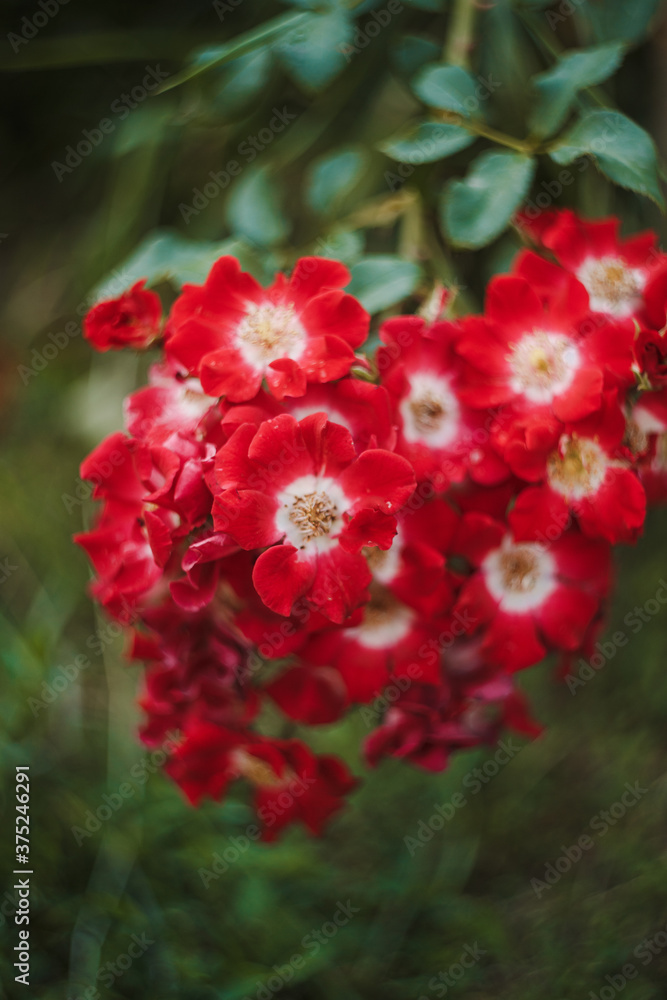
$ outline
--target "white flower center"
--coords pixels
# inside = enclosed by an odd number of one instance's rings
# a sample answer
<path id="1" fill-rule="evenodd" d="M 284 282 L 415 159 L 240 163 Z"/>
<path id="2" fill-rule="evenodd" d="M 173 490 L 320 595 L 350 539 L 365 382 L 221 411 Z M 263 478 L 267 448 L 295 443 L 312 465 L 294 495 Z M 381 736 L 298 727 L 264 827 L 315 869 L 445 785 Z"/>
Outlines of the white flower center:
<path id="1" fill-rule="evenodd" d="M 364 610 L 364 616 L 360 625 L 347 630 L 348 635 L 369 649 L 390 649 L 409 634 L 415 617 L 415 612 L 400 602 L 383 585 L 371 584 L 371 598 Z"/>
<path id="2" fill-rule="evenodd" d="M 641 302 L 641 296 L 646 280 L 642 270 L 630 268 L 625 261 L 617 257 L 607 256 L 600 258 L 588 258 L 579 269 L 577 276 L 589 293 L 591 310 L 610 314 L 619 317 L 626 317 L 634 313 Z"/>
<path id="3" fill-rule="evenodd" d="M 372 547 L 366 547 L 362 550 L 374 579 L 380 584 L 389 585 L 399 572 L 401 561 L 401 555 L 400 526 L 393 539 L 391 547 L 386 551 L 376 546 Z"/>
<path id="4" fill-rule="evenodd" d="M 607 456 L 596 442 L 588 438 L 564 435 L 560 440 L 558 449 L 549 456 L 547 463 L 548 482 L 554 490 L 570 500 L 578 500 L 596 493 L 604 481 L 608 465 Z"/>
<path id="5" fill-rule="evenodd" d="M 253 303 L 248 305 L 246 315 L 236 329 L 236 346 L 246 361 L 255 368 L 262 370 L 273 361 L 286 357 L 297 361 L 306 347 L 306 336 L 292 305 L 277 305 L 266 303 L 259 305 Z"/>
<path id="6" fill-rule="evenodd" d="M 342 514 L 349 508 L 350 503 L 338 484 L 329 477 L 320 477 L 312 475 L 299 477 L 277 496 L 280 506 L 276 516 L 276 525 L 290 543 L 300 550 L 307 550 L 312 553 L 319 551 L 325 551 L 335 543 L 334 538 L 343 526 Z"/>
<path id="7" fill-rule="evenodd" d="M 506 538 L 499 549 L 492 551 L 485 559 L 482 566 L 487 588 L 493 597 L 498 600 L 503 611 L 521 613 L 531 610 L 539 606 L 547 599 L 556 587 L 555 566 L 553 559 L 543 546 L 536 543 L 514 543 Z"/>
<path id="8" fill-rule="evenodd" d="M 426 373 L 419 373 L 411 377 L 409 394 L 400 403 L 400 411 L 403 421 L 403 435 L 409 443 L 422 442 L 431 447 L 441 448 L 447 446 L 456 436 L 459 430 L 460 405 L 447 379 Z"/>
<path id="9" fill-rule="evenodd" d="M 523 395 L 532 402 L 542 404 L 550 402 L 569 387 L 579 364 L 579 352 L 570 338 L 564 334 L 544 332 L 540 331 L 525 335 L 513 348 L 508 360 L 512 372 L 511 387 L 515 393 Z"/>

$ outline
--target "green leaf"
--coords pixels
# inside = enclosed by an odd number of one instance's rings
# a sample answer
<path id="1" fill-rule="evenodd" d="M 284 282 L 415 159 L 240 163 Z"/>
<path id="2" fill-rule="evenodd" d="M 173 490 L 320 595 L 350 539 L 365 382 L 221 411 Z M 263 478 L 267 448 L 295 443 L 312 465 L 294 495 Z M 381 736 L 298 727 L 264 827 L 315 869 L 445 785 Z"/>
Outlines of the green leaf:
<path id="1" fill-rule="evenodd" d="M 357 231 L 346 230 L 329 234 L 324 238 L 319 238 L 313 250 L 314 254 L 343 262 L 348 265 L 356 261 L 363 254 L 364 246 L 364 239 L 362 234 Z"/>
<path id="2" fill-rule="evenodd" d="M 390 57 L 398 72 L 405 77 L 411 78 L 425 64 L 437 61 L 441 47 L 431 40 L 415 35 L 406 34 L 400 38 L 390 50 Z"/>
<path id="3" fill-rule="evenodd" d="M 440 206 L 443 227 L 453 243 L 463 247 L 476 248 L 488 244 L 503 232 L 512 216 L 527 194 L 535 171 L 535 160 L 520 153 L 488 151 L 482 154 L 474 161 L 468 174 L 464 180 L 453 180 L 447 185 Z"/>
<path id="4" fill-rule="evenodd" d="M 268 49 L 259 49 L 235 60 L 229 65 L 217 84 L 213 103 L 215 108 L 225 117 L 241 109 L 259 95 L 265 87 L 271 70 L 272 58 Z"/>
<path id="5" fill-rule="evenodd" d="M 438 65 L 430 65 L 420 71 L 412 82 L 412 88 L 416 95 L 428 106 L 457 113 L 466 117 L 471 117 L 473 113 L 479 109 L 480 101 L 476 94 L 477 82 L 467 71 L 458 66 Z"/>
<path id="6" fill-rule="evenodd" d="M 275 40 L 284 34 L 308 22 L 312 15 L 305 12 L 292 12 L 266 22 L 258 28 L 240 35 L 230 42 L 221 46 L 208 46 L 195 52 L 188 67 L 168 79 L 155 93 L 160 93 L 178 86 L 214 66 L 219 66 L 252 52 Z"/>
<path id="7" fill-rule="evenodd" d="M 93 291 L 92 295 L 95 301 L 117 296 L 144 277 L 150 287 L 166 281 L 178 289 L 186 282 L 200 283 L 205 280 L 214 262 L 221 256 L 229 254 L 239 257 L 243 267 L 247 267 L 248 247 L 236 240 L 215 241 L 192 241 L 168 230 L 153 230 L 138 246 L 135 250 L 112 271 Z"/>
<path id="8" fill-rule="evenodd" d="M 370 313 L 375 313 L 398 303 L 414 291 L 421 277 L 421 270 L 417 264 L 391 255 L 368 255 L 351 267 L 352 281 L 346 290 L 357 297 Z"/>
<path id="9" fill-rule="evenodd" d="M 335 10 L 327 13 L 305 15 L 306 19 L 274 47 L 278 59 L 299 84 L 313 90 L 322 89 L 346 66 L 345 46 L 349 44 L 353 31 L 352 26 L 343 12 Z"/>
<path id="10" fill-rule="evenodd" d="M 466 148 L 476 141 L 477 135 L 457 125 L 428 121 L 417 122 L 378 144 L 378 148 L 398 162 L 417 164 L 434 162 Z"/>
<path id="11" fill-rule="evenodd" d="M 639 41 L 646 35 L 651 21 L 659 9 L 660 0 L 606 0 L 602 3 L 598 0 L 587 0 L 580 7 L 581 13 L 589 19 L 597 40 L 601 41 L 618 40 L 631 43 Z M 554 18 L 553 12 L 548 17 Z"/>
<path id="12" fill-rule="evenodd" d="M 232 189 L 227 207 L 227 221 L 235 233 L 260 246 L 270 247 L 284 241 L 290 231 L 288 223 L 280 208 L 275 179 L 271 178 L 269 167 L 256 167 L 246 171 Z"/>
<path id="13" fill-rule="evenodd" d="M 557 164 L 567 164 L 584 155 L 592 156 L 601 171 L 615 183 L 653 199 L 660 207 L 664 207 L 664 201 L 659 182 L 657 155 L 654 143 L 649 134 L 629 118 L 615 111 L 597 110 L 585 115 L 570 128 L 555 147 L 550 150 L 550 156 Z"/>
<path id="14" fill-rule="evenodd" d="M 538 97 L 528 122 L 532 130 L 538 136 L 551 136 L 565 121 L 579 90 L 602 83 L 615 72 L 623 59 L 624 47 L 621 43 L 612 43 L 593 48 L 564 54 L 551 69 L 533 78 L 533 85 Z"/>
<path id="15" fill-rule="evenodd" d="M 306 192 L 306 200 L 313 210 L 322 214 L 335 210 L 337 205 L 355 186 L 363 174 L 369 158 L 364 150 L 358 147 L 342 148 L 316 161 L 312 167 Z"/>

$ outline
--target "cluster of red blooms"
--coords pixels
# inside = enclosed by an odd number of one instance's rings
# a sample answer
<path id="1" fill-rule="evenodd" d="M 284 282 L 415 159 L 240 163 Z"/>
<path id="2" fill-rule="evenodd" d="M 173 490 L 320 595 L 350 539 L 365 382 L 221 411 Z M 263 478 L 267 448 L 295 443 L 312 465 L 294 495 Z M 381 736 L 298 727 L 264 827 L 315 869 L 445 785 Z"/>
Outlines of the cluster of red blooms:
<path id="1" fill-rule="evenodd" d="M 143 740 L 155 746 L 176 728 L 184 737 L 166 768 L 191 802 L 220 797 L 236 778 L 249 782 L 267 840 L 294 819 L 317 833 L 356 783 L 341 760 L 315 754 L 299 739 L 259 733 L 259 720 L 276 733 L 276 708 L 293 724 L 331 724 L 355 705 L 376 725 L 364 743 L 369 764 L 392 755 L 434 771 L 444 769 L 453 750 L 495 741 L 504 725 L 529 735 L 538 732 L 513 676 L 555 651 L 565 659 L 589 654 L 600 632 L 611 581 L 610 546 L 638 538 L 647 504 L 667 498 L 667 261 L 650 234 L 622 241 L 616 221 L 585 222 L 568 211 L 517 220 L 534 249 L 521 251 L 511 274 L 491 280 L 483 315 L 449 320 L 447 294 L 435 295 L 419 315 L 399 315 L 381 324 L 375 358 L 359 353 L 369 333 L 369 315 L 344 289 L 351 275 L 338 262 L 309 256 L 265 290 L 229 256 L 216 261 L 204 286 L 185 285 L 163 324 L 159 299 L 140 282 L 118 299 L 94 306 L 85 322 L 86 337 L 99 349 L 162 345 L 146 386 L 126 400 L 126 433 L 112 434 L 82 465 L 103 505 L 94 529 L 77 537 L 95 568 L 94 595 L 111 615 L 132 624 L 132 657 L 146 662 Z"/>

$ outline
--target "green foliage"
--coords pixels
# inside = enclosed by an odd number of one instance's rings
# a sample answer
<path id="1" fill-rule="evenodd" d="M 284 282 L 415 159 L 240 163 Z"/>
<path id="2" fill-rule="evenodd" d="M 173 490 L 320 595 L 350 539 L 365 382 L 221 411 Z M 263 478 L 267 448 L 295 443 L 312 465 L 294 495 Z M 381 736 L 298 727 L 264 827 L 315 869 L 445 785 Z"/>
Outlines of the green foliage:
<path id="1" fill-rule="evenodd" d="M 535 160 L 518 153 L 506 152 L 487 152 L 477 157 L 464 181 L 452 180 L 446 188 L 441 201 L 441 211 L 444 227 L 453 243 L 472 248 L 484 246 L 496 238 L 506 227 L 510 219 L 527 195 L 535 169 Z"/>
<path id="2" fill-rule="evenodd" d="M 535 77 L 533 82 L 537 97 L 529 122 L 533 132 L 542 137 L 550 135 L 561 127 L 567 118 L 577 95 L 581 90 L 601 83 L 614 73 L 621 63 L 624 47 L 619 42 L 562 55 L 554 67 Z"/>
<path id="3" fill-rule="evenodd" d="M 642 965 L 634 950 L 665 929 L 664 819 L 667 797 L 663 748 L 667 694 L 665 609 L 634 633 L 625 619 L 654 595 L 665 570 L 665 515 L 655 510 L 638 548 L 620 552 L 609 632 L 624 630 L 630 638 L 574 697 L 546 664 L 521 676 L 547 729 L 535 742 L 514 739 L 521 752 L 475 795 L 464 782 L 494 751 L 461 752 L 439 776 L 393 761 L 364 772 L 357 749 L 370 730 L 359 712 L 308 734 L 318 752 L 341 754 L 364 782 L 321 842 L 294 828 L 275 846 L 243 841 L 253 816 L 246 793 L 236 785 L 227 801 L 192 810 L 159 769 L 101 827 L 77 844 L 74 834 L 147 753 L 137 738 L 141 667 L 126 664 L 121 638 L 106 642 L 101 655 L 88 644 L 110 625 L 92 609 L 87 561 L 70 540 L 95 514 L 78 475 L 81 457 L 105 435 L 122 426 L 122 398 L 145 381 L 146 358 L 92 354 L 79 331 L 88 303 L 145 278 L 169 301 L 185 282 L 203 282 L 214 259 L 229 252 L 264 283 L 306 253 L 342 259 L 352 270 L 351 288 L 373 315 L 371 344 L 385 315 L 415 308 L 436 281 L 459 286 L 455 310 L 479 307 L 488 274 L 507 267 L 520 245 L 510 218 L 523 199 L 554 191 L 554 175 L 584 156 L 600 170 L 571 168 L 572 182 L 547 202 L 595 217 L 617 212 L 631 232 L 661 224 L 654 203 L 663 204 L 655 148 L 643 127 L 666 113 L 653 77 L 660 51 L 644 39 L 658 0 L 520 0 L 476 5 L 467 28 L 461 0 L 405 0 L 385 25 L 386 0 L 302 0 L 229 3 L 222 22 L 213 5 L 99 0 L 84 16 L 77 4 L 63 4 L 47 26 L 16 52 L 5 41 L 2 138 L 7 167 L 0 196 L 1 425 L 0 557 L 17 567 L 0 591 L 0 749 L 4 827 L 0 917 L 2 997 L 81 997 L 210 1000 L 256 998 L 293 955 L 304 955 L 304 964 L 276 995 L 291 1000 L 433 1000 L 433 981 L 477 941 L 485 954 L 450 991 L 459 1000 L 540 1000 L 598 996 L 626 962 L 640 971 L 622 990 L 623 1000 L 663 1000 L 667 948 Z M 33 974 L 29 991 L 14 983 L 11 907 L 13 768 L 29 762 L 32 776 Z M 537 896 L 530 884 L 637 779 L 650 791 L 557 884 Z M 126 954 L 131 935 L 146 933 L 155 943 L 108 988 L 96 979 L 98 966 Z M 122 117 L 109 109 L 158 63 L 170 78 Z M 52 167 L 110 115 L 114 130 L 58 179 Z M 302 943 L 349 899 L 359 913 L 316 952 Z M 428 820 L 459 791 L 467 803 L 428 838 Z M 8 2 L 8 31 L 18 32 L 38 8 Z M 83 652 L 89 663 L 58 692 L 66 668 Z M 424 843 L 410 851 L 405 842 L 425 829 Z M 37 370 L 56 342 L 67 345 Z"/>
<path id="4" fill-rule="evenodd" d="M 416 76 L 412 85 L 415 93 L 425 104 L 437 109 L 450 111 L 466 117 L 472 117 L 471 107 L 475 109 L 479 104 L 476 95 L 476 81 L 467 71 L 458 66 L 434 65 L 424 67 Z"/>
<path id="5" fill-rule="evenodd" d="M 244 175 L 235 186 L 227 208 L 227 219 L 231 228 L 235 233 L 253 243 L 266 247 L 282 242 L 289 232 L 289 224 L 280 206 L 279 197 L 275 182 L 266 167 L 249 168 Z"/>
<path id="6" fill-rule="evenodd" d="M 275 50 L 279 60 L 288 70 L 298 83 L 308 88 L 320 89 L 330 82 L 346 64 L 344 48 L 349 42 L 352 32 L 349 21 L 342 9 L 335 9 L 319 14 L 313 14 L 287 34 L 277 44 Z"/>
<path id="7" fill-rule="evenodd" d="M 319 159 L 313 164 L 306 193 L 307 201 L 314 211 L 323 214 L 335 212 L 338 204 L 355 186 L 363 175 L 367 167 L 368 159 L 364 150 L 359 148 L 343 148 L 335 153 Z"/>
<path id="8" fill-rule="evenodd" d="M 352 266 L 352 281 L 348 290 L 357 297 L 371 314 L 381 311 L 395 305 L 414 291 L 420 279 L 421 271 L 417 264 L 389 255 L 367 255 L 365 258 Z"/>
<path id="9" fill-rule="evenodd" d="M 649 134 L 626 116 L 616 112 L 600 110 L 587 113 L 567 131 L 550 151 L 550 155 L 558 164 L 568 164 L 583 155 L 591 155 L 602 172 L 618 184 L 653 199 L 661 207 L 665 206 L 659 182 L 657 156 L 655 146 Z"/>
<path id="10" fill-rule="evenodd" d="M 476 140 L 476 135 L 459 126 L 430 121 L 423 121 L 412 124 L 408 129 L 404 129 L 379 144 L 379 148 L 389 156 L 399 162 L 412 163 L 427 163 L 436 161 L 468 147 Z"/>

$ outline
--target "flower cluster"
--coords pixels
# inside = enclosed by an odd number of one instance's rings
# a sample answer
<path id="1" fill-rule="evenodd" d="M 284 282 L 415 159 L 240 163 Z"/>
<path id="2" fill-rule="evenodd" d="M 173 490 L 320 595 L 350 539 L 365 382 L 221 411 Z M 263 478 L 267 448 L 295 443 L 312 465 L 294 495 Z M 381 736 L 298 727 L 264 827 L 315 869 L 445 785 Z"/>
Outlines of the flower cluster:
<path id="1" fill-rule="evenodd" d="M 391 755 L 431 770 L 442 770 L 455 750 L 496 740 L 503 726 L 530 735 L 539 733 L 513 675 L 555 652 L 565 661 L 592 648 L 602 626 L 611 583 L 611 545 L 635 540 L 642 530 L 647 503 L 667 498 L 667 262 L 650 235 L 620 240 L 616 221 L 585 222 L 569 211 L 516 220 L 531 247 L 521 252 L 511 273 L 490 280 L 483 315 L 451 319 L 451 295 L 437 292 L 418 315 L 400 315 L 382 322 L 374 357 L 361 353 L 371 320 L 357 300 L 343 290 L 351 277 L 344 266 L 328 259 L 302 258 L 288 280 L 280 274 L 266 290 L 230 256 L 217 260 L 204 286 L 186 286 L 162 321 L 156 295 L 139 283 L 119 299 L 96 306 L 86 319 L 86 337 L 99 349 L 162 345 L 146 386 L 126 399 L 126 431 L 104 440 L 81 467 L 103 505 L 93 530 L 77 537 L 96 569 L 93 593 L 111 616 L 132 624 L 132 657 L 146 662 L 143 740 L 157 746 L 175 728 L 184 736 L 166 768 L 191 802 L 220 797 L 235 779 L 248 782 L 267 840 L 296 819 L 317 834 L 356 782 L 342 761 L 313 753 L 292 728 L 332 723 L 356 707 L 374 724 L 363 749 L 370 766 Z"/>

